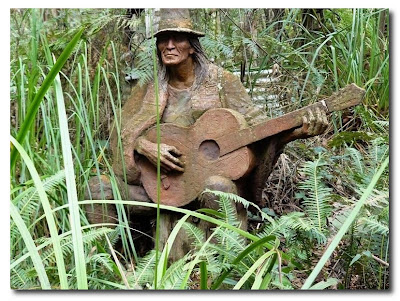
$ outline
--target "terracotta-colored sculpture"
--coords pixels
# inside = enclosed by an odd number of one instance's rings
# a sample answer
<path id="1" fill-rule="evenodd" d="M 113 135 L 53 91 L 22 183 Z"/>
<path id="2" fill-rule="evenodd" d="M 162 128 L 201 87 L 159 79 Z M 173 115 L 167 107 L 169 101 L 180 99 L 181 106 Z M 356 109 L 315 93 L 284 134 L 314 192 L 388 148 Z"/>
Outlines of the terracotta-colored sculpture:
<path id="1" fill-rule="evenodd" d="M 161 203 L 177 206 L 185 206 L 190 209 L 207 208 L 217 209 L 215 199 L 208 195 L 198 196 L 205 188 L 236 193 L 254 202 L 260 200 L 264 184 L 285 144 L 296 139 L 314 136 L 324 132 L 328 124 L 324 104 L 312 106 L 304 113 L 282 119 L 261 128 L 254 127 L 252 132 L 248 128 L 258 124 L 264 124 L 268 119 L 264 112 L 253 104 L 240 81 L 236 76 L 209 62 L 205 56 L 198 39 L 203 33 L 194 30 L 187 9 L 166 9 L 161 11 L 159 30 L 155 33 L 159 63 L 159 108 L 163 135 L 161 141 L 162 194 Z M 155 167 L 157 160 L 157 146 L 153 127 L 156 122 L 156 102 L 154 82 L 142 87 L 136 85 L 122 111 L 121 132 L 123 147 L 123 156 L 119 153 L 116 132 L 111 135 L 111 147 L 113 154 L 113 169 L 119 179 L 120 191 L 124 199 L 150 202 L 155 200 Z M 179 216 L 171 212 L 162 212 L 160 240 L 162 247 Z M 181 257 L 190 250 L 190 241 L 182 229 L 174 243 L 171 256 L 173 260 Z M 104 175 L 99 183 L 99 178 L 93 178 L 90 182 L 92 198 L 101 198 L 99 186 L 109 193 L 105 197 L 112 199 L 109 180 Z M 89 222 L 98 222 L 104 218 L 101 206 L 87 206 Z M 247 227 L 247 212 L 241 205 L 235 205 L 242 229 Z M 151 215 L 155 212 L 144 207 L 133 207 L 130 212 L 135 216 Z M 213 226 L 205 221 L 191 220 L 195 225 L 205 231 L 208 237 Z M 116 219 L 115 207 L 108 210 L 109 221 Z M 124 168 L 126 173 L 126 184 L 124 180 Z"/>

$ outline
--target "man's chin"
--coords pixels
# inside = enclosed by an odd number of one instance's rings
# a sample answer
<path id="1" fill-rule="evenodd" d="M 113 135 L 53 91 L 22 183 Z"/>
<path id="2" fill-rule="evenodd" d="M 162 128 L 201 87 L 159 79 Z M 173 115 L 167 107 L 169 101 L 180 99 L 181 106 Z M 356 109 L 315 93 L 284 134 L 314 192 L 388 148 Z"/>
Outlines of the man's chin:
<path id="1" fill-rule="evenodd" d="M 163 64 L 168 67 L 169 66 L 173 66 L 178 64 L 180 62 L 177 60 L 171 59 L 173 60 L 163 60 Z"/>

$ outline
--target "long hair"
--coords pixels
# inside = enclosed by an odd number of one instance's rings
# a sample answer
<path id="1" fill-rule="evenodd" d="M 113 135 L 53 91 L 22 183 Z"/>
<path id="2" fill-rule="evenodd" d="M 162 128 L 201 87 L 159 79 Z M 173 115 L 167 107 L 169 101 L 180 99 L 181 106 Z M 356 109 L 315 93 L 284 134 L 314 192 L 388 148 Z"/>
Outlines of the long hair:
<path id="1" fill-rule="evenodd" d="M 209 62 L 203 49 L 198 38 L 190 35 L 188 39 L 190 44 L 194 48 L 194 52 L 192 55 L 193 60 L 195 64 L 195 79 L 191 90 L 196 90 L 202 83 L 206 77 L 208 73 L 208 64 Z M 161 54 L 157 47 L 158 65 L 158 75 L 159 85 L 162 90 L 166 91 L 168 84 L 169 78 L 169 74 L 168 69 L 162 62 Z"/>

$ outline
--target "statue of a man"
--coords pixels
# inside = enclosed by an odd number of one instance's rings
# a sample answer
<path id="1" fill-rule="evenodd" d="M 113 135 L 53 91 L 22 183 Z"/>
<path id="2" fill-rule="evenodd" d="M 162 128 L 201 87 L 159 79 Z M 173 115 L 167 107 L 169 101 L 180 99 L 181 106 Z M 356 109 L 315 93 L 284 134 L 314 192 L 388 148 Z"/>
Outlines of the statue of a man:
<path id="1" fill-rule="evenodd" d="M 162 123 L 172 123 L 182 126 L 191 126 L 205 111 L 216 108 L 228 108 L 236 111 L 243 115 L 249 125 L 254 125 L 268 119 L 264 111 L 254 105 L 239 79 L 229 72 L 209 62 L 202 48 L 198 38 L 205 34 L 193 29 L 188 9 L 161 9 L 160 14 L 159 29 L 155 34 L 159 64 L 159 109 Z M 151 142 L 144 137 L 145 132 L 156 123 L 156 102 L 154 81 L 144 86 L 137 86 L 132 90 L 131 95 L 122 109 L 121 132 L 123 156 L 118 147 L 118 139 L 115 130 L 111 138 L 111 147 L 113 155 L 113 169 L 119 180 L 120 190 L 124 199 L 150 202 L 146 192 L 141 185 L 141 174 L 137 162 L 139 156 L 144 156 L 156 166 L 157 160 L 157 144 Z M 261 194 L 264 184 L 285 144 L 296 139 L 318 135 L 326 129 L 328 122 L 324 112 L 316 110 L 303 120 L 303 126 L 255 143 L 250 146 L 256 155 L 256 168 L 245 178 L 235 181 L 216 175 L 209 178 L 205 185 L 208 189 L 236 193 L 254 202 L 261 199 Z M 161 168 L 165 171 L 184 172 L 185 167 L 180 158 L 180 150 L 173 146 L 161 144 Z M 180 215 L 170 212 L 162 212 L 161 217 L 160 238 L 161 246 L 165 243 L 169 234 Z M 180 258 L 190 250 L 190 241 L 182 229 L 173 246 L 172 259 Z M 111 185 L 107 177 L 103 176 L 101 180 L 93 178 L 90 184 L 92 198 L 101 198 L 99 185 L 102 185 L 107 198 L 112 199 Z M 217 209 L 215 199 L 209 195 L 205 195 L 185 206 L 190 209 L 207 208 Z M 103 220 L 103 213 L 100 206 L 87 206 L 89 221 L 94 222 Z M 247 229 L 247 211 L 239 204 L 234 204 L 242 228 Z M 208 237 L 213 225 L 193 218 L 190 222 L 203 229 Z M 136 207 L 130 209 L 133 216 L 154 214 L 153 210 Z M 116 220 L 116 210 L 110 206 L 107 211 L 109 217 Z M 124 172 L 126 172 L 126 182 L 124 182 Z"/>

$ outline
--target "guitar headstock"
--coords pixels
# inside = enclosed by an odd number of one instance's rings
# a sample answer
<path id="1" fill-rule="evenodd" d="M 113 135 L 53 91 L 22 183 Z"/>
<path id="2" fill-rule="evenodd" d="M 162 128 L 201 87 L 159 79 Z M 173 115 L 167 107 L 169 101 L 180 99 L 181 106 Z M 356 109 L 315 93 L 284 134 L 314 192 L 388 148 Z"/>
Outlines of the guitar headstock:
<path id="1" fill-rule="evenodd" d="M 327 108 L 329 112 L 337 111 L 345 109 L 360 104 L 365 94 L 365 90 L 357 86 L 357 85 L 353 83 L 346 86 L 345 88 L 341 89 L 336 93 L 325 99 L 321 101 Z"/>

